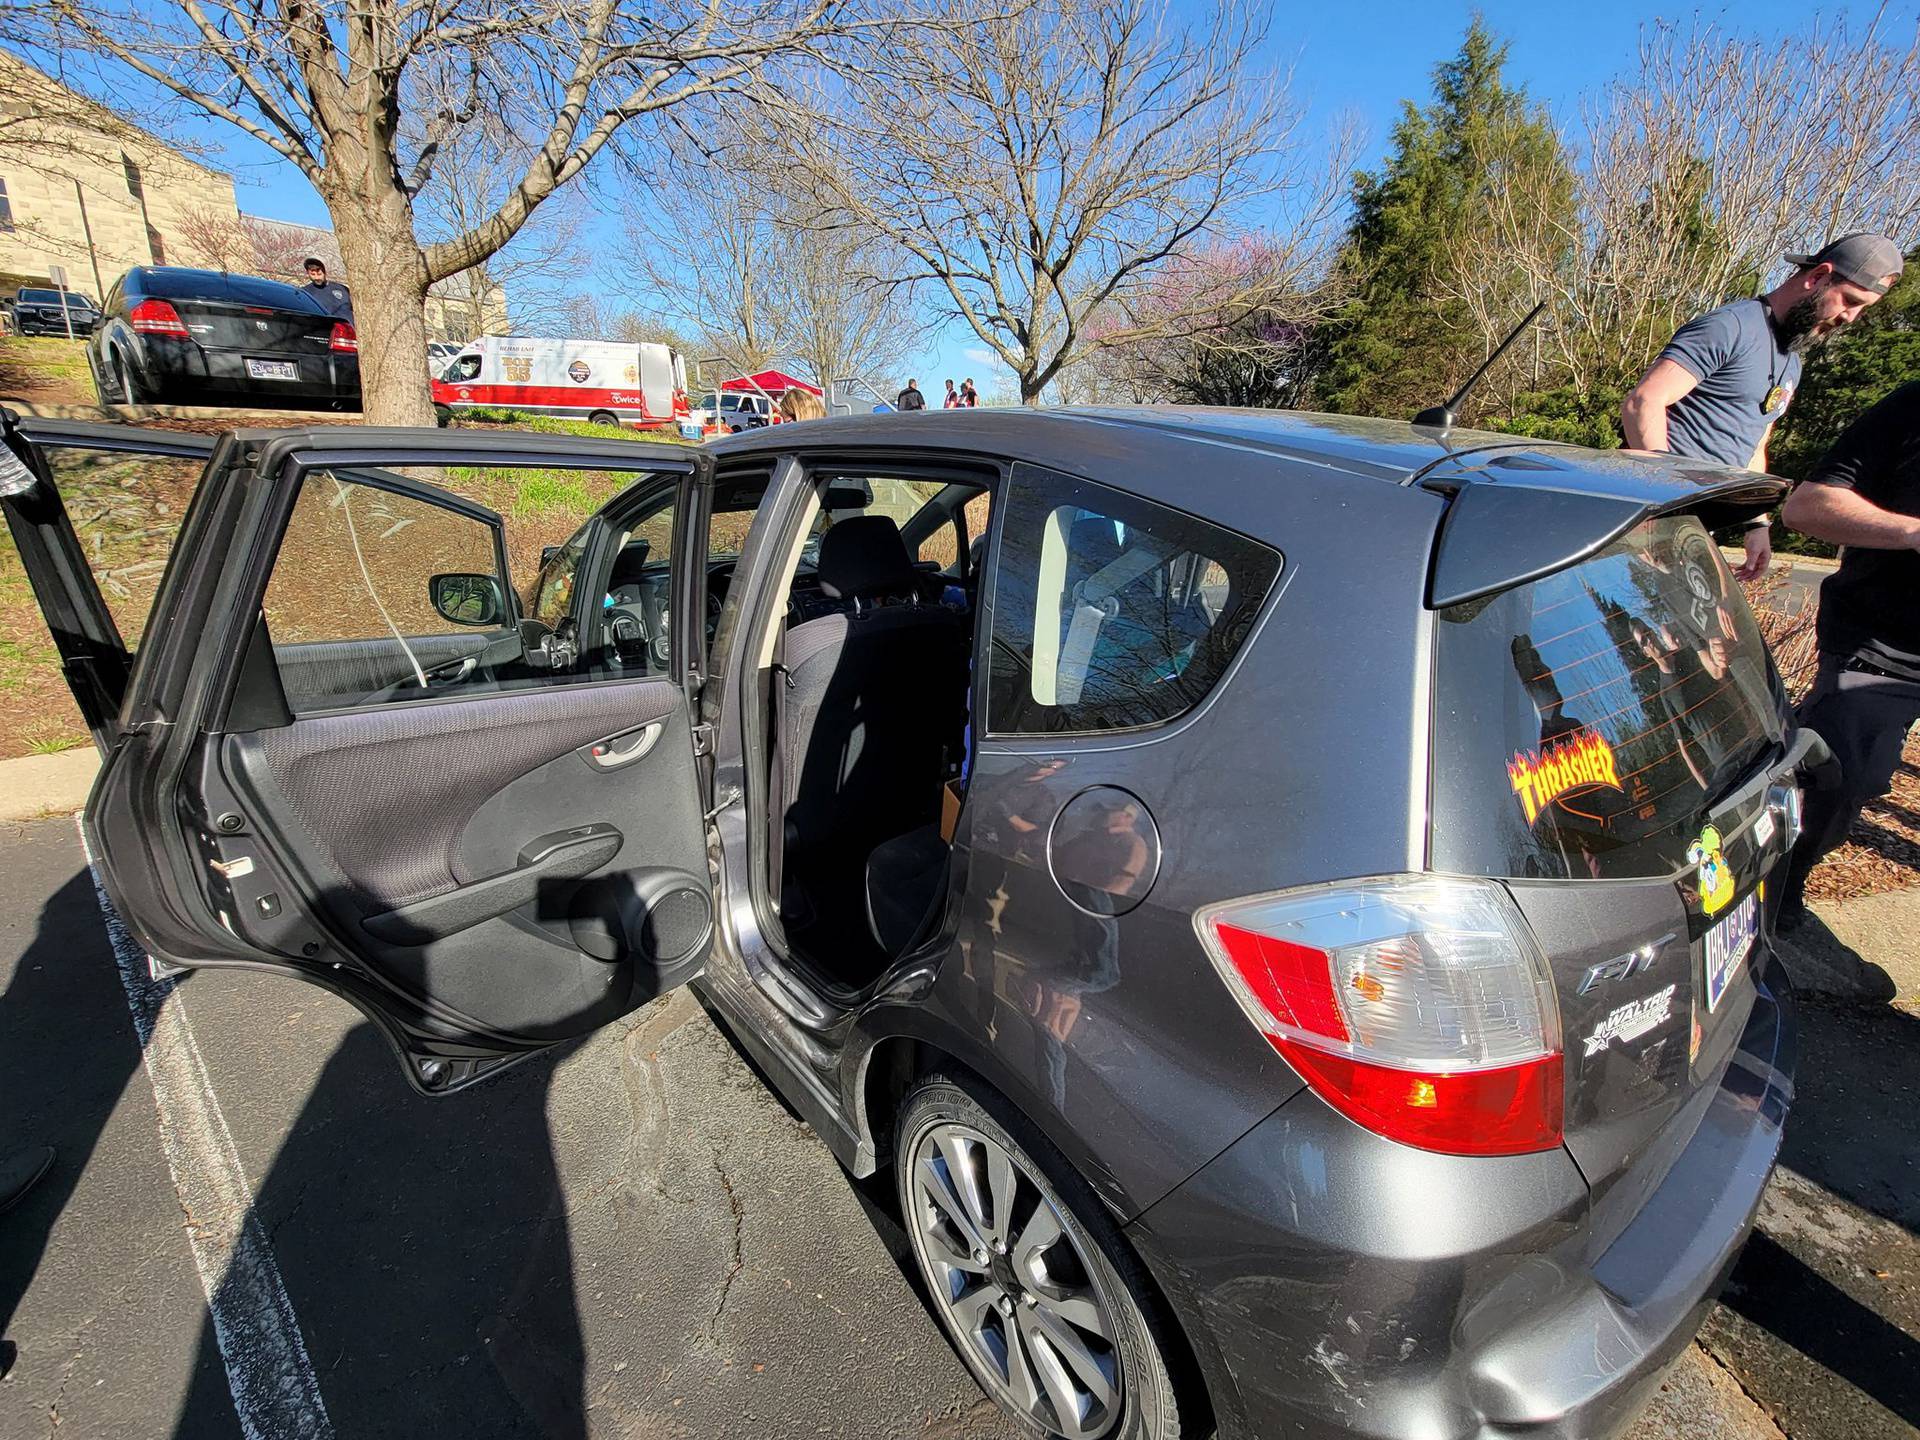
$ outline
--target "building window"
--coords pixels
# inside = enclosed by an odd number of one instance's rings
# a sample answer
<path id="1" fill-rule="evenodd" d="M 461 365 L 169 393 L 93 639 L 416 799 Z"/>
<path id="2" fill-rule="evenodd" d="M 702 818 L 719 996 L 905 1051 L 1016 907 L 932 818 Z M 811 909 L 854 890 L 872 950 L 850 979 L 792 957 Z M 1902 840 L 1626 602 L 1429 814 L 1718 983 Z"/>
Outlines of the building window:
<path id="1" fill-rule="evenodd" d="M 0 178 L 0 232 L 10 232 L 15 228 L 10 199 L 5 180 Z"/>
<path id="2" fill-rule="evenodd" d="M 151 255 L 151 263 L 158 265 L 166 265 L 167 261 L 163 238 L 156 228 L 149 224 L 146 228 L 146 233 Z"/>
<path id="3" fill-rule="evenodd" d="M 141 172 L 136 162 L 123 152 L 122 158 L 125 181 L 129 194 L 138 201 L 144 202 Z"/>

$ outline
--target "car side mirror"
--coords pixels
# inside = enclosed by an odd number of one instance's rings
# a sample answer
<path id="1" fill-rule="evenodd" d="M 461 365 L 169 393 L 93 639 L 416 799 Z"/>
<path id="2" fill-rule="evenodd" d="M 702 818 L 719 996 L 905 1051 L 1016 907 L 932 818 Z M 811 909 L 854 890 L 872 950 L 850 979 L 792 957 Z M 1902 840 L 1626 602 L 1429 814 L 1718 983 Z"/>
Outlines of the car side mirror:
<path id="1" fill-rule="evenodd" d="M 495 576 L 476 573 L 445 573 L 432 576 L 428 582 L 432 607 L 443 618 L 457 625 L 475 627 L 499 627 L 507 622 L 508 608 L 503 587 Z"/>

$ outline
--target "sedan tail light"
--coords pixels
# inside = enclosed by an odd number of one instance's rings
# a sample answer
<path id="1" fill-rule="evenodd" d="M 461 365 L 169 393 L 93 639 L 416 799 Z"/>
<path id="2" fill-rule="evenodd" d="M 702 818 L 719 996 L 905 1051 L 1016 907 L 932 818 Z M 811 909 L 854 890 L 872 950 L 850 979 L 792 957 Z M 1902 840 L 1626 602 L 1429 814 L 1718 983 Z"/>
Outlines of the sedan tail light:
<path id="1" fill-rule="evenodd" d="M 358 348 L 356 332 L 352 324 L 342 321 L 336 321 L 332 329 L 329 343 L 331 351 L 357 353 Z"/>
<path id="2" fill-rule="evenodd" d="M 186 339 L 191 337 L 174 306 L 164 300 L 146 299 L 136 304 L 129 313 L 129 320 L 134 330 L 139 333 Z"/>
<path id="3" fill-rule="evenodd" d="M 1494 883 L 1429 876 L 1399 876 L 1342 883 L 1207 907 L 1195 921 L 1217 970 L 1251 1021 L 1321 1098 L 1354 1122 L 1387 1138 L 1423 1149 L 1458 1154 L 1514 1154 L 1552 1148 L 1562 1142 L 1563 1070 L 1558 1011 L 1547 961 L 1510 896 Z"/>

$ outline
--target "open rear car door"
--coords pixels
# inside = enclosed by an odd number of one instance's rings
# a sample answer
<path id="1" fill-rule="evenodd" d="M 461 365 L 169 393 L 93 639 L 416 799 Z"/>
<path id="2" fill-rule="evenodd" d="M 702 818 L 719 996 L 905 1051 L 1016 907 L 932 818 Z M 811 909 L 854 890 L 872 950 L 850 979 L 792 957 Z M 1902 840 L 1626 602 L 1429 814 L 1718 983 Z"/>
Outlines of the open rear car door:
<path id="1" fill-rule="evenodd" d="M 542 435 L 357 429 L 235 432 L 219 439 L 6 419 L 0 500 L 104 763 L 86 812 L 85 830 L 108 894 L 159 969 L 220 965 L 273 971 L 317 984 L 351 1001 L 387 1034 L 422 1091 L 452 1090 L 506 1062 L 598 1027 L 701 972 L 715 915 L 688 701 L 705 608 L 705 575 L 690 537 L 704 460 L 686 447 Z M 55 482 L 75 454 L 205 464 L 132 660 Z M 540 567 L 523 601 L 513 588 L 504 523 L 473 492 L 511 502 L 540 484 L 614 488 L 617 497 Z M 526 576 L 543 547 L 527 539 Z"/>

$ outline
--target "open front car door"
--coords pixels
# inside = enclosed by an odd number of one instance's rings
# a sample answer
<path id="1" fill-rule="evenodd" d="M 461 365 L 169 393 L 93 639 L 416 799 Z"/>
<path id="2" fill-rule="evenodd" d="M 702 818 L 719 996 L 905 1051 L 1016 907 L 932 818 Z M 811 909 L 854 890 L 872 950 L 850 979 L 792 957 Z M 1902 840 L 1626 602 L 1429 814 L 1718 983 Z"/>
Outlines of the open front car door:
<path id="1" fill-rule="evenodd" d="M 437 1093 L 615 1018 L 700 973 L 714 918 L 687 680 L 705 612 L 704 569 L 686 554 L 698 459 L 684 447 L 568 437 L 342 429 L 235 433 L 220 441 L 193 498 L 117 711 L 101 728 L 106 759 L 84 822 L 107 892 L 159 967 L 236 966 L 280 972 L 320 985 L 359 1006 L 394 1043 L 417 1087 Z M 26 445 L 31 486 L 7 501 L 8 515 L 59 503 Z M 609 500 L 568 540 L 552 496 Z M 49 573 L 86 564 L 77 543 Z"/>

